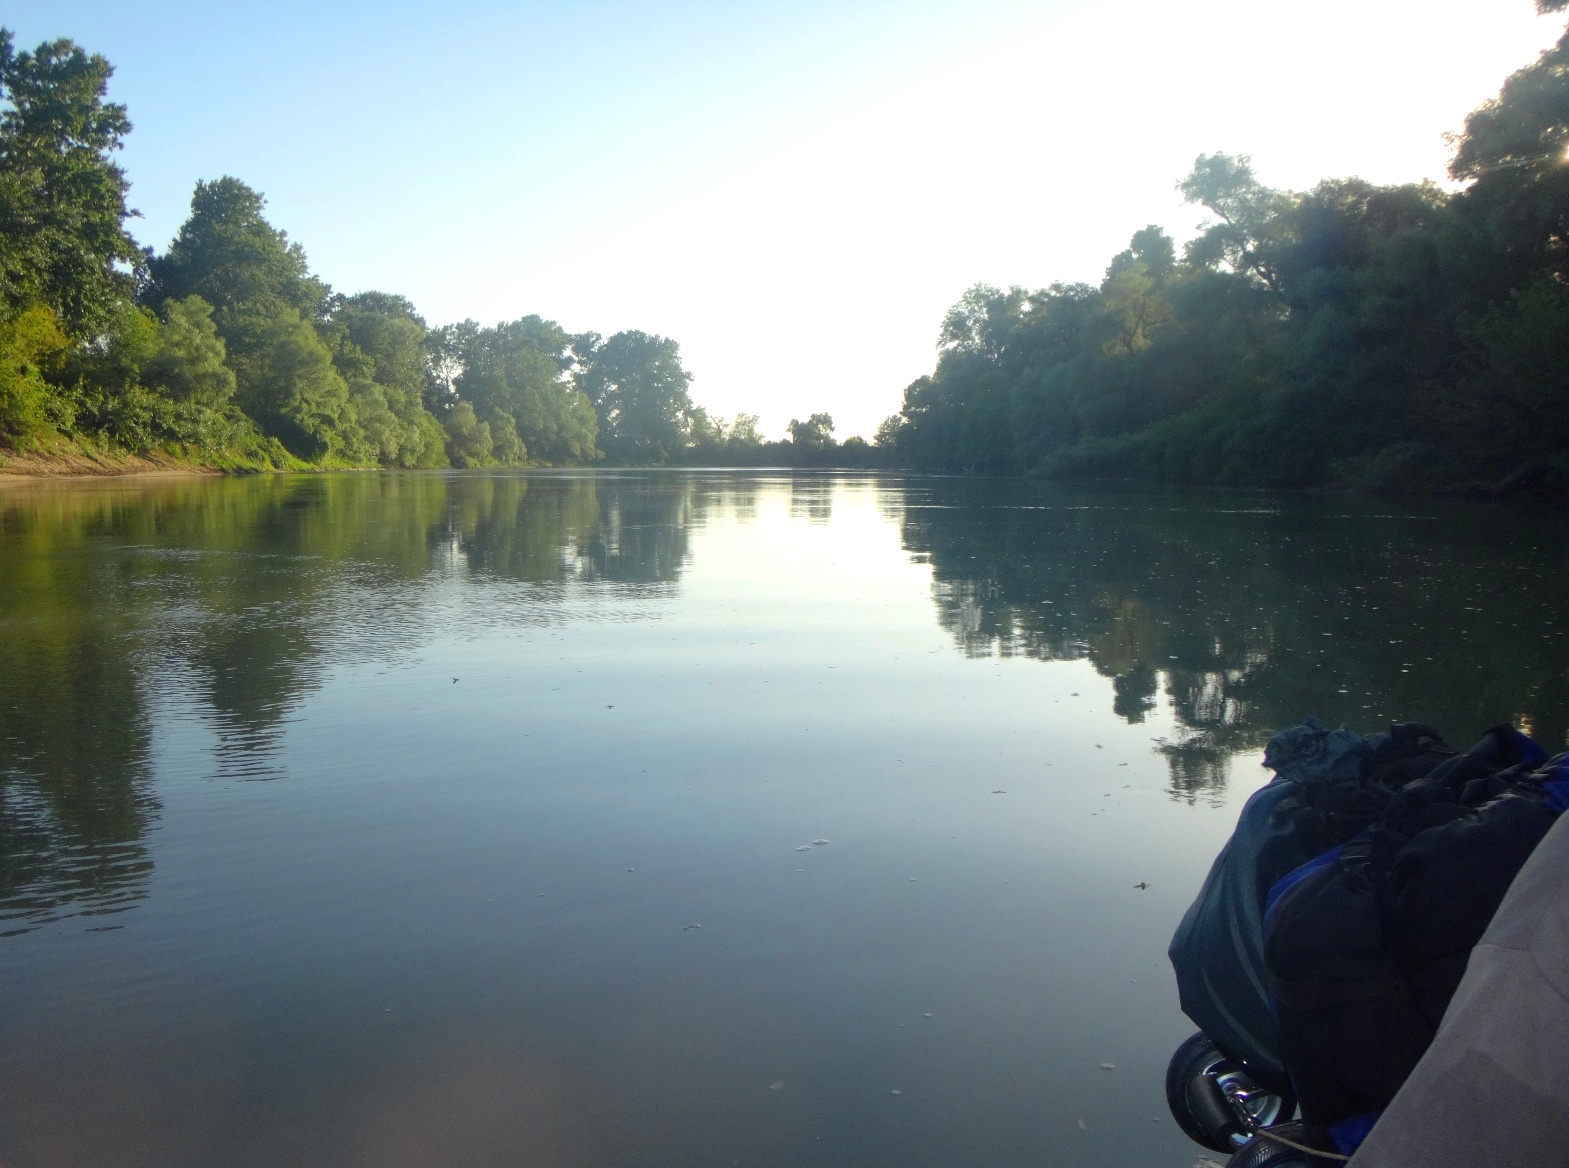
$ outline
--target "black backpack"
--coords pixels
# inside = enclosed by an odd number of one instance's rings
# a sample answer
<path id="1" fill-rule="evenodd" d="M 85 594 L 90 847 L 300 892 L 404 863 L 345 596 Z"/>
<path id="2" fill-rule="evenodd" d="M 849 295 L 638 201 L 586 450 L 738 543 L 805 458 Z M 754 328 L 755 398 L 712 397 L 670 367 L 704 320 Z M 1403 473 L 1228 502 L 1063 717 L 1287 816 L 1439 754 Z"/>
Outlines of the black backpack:
<path id="1" fill-rule="evenodd" d="M 1392 726 L 1389 732 L 1365 738 L 1345 729 L 1331 730 L 1312 717 L 1272 737 L 1264 761 L 1278 776 L 1248 799 L 1230 840 L 1217 857 L 1201 889 L 1174 934 L 1168 951 L 1176 976 L 1182 1010 L 1230 1057 L 1244 1065 L 1257 1083 L 1284 1097 L 1291 1093 L 1270 1004 L 1264 953 L 1263 915 L 1267 895 L 1278 880 L 1327 849 L 1356 835 L 1380 816 L 1393 793 L 1456 754 L 1432 728 L 1411 722 Z"/>
<path id="2" fill-rule="evenodd" d="M 1268 896 L 1264 914 L 1265 958 L 1281 1053 L 1300 1105 L 1309 1144 L 1352 1152 L 1425 1052 L 1463 974 L 1469 957 L 1518 871 L 1569 801 L 1569 755 L 1548 762 L 1544 750 L 1510 726 L 1499 726 L 1465 755 L 1453 756 L 1389 795 L 1382 813 L 1365 829 L 1277 881 Z"/>
<path id="3" fill-rule="evenodd" d="M 1232 832 L 1166 950 L 1177 976 L 1177 990 L 1183 1010 L 1227 1055 L 1245 1066 L 1257 1083 L 1285 1097 L 1292 1094 L 1270 1005 L 1263 930 L 1266 895 L 1281 877 L 1373 823 L 1395 791 L 1455 755 L 1435 730 L 1413 721 L 1391 726 L 1388 734 L 1363 738 L 1345 729 L 1331 730 L 1313 717 L 1270 738 L 1264 761 L 1278 775 L 1249 798 Z"/>

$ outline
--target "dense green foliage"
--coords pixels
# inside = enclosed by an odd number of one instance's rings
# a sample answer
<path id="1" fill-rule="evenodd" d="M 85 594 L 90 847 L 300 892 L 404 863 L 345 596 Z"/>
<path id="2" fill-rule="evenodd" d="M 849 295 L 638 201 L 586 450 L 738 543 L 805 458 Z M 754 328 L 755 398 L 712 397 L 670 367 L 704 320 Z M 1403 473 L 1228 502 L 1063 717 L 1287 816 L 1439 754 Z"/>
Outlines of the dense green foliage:
<path id="1" fill-rule="evenodd" d="M 578 382 L 603 421 L 602 444 L 611 457 L 629 463 L 662 463 L 688 442 L 693 406 L 686 388 L 691 379 L 680 365 L 678 346 L 672 340 L 635 331 L 618 334 L 606 341 L 591 333 L 575 339 L 574 349 L 580 364 Z"/>
<path id="2" fill-rule="evenodd" d="M 49 304 L 69 334 L 80 337 L 106 324 L 133 286 L 129 271 L 142 256 L 124 227 L 126 179 L 109 157 L 131 128 L 124 107 L 102 101 L 111 69 L 102 56 L 90 56 L 66 40 L 43 44 L 34 53 L 14 53 L 11 34 L 0 28 L 0 222 L 0 296 L 6 304 Z"/>
<path id="3" fill-rule="evenodd" d="M 1257 181 L 1245 156 L 1201 155 L 1179 190 L 1210 214 L 1207 225 L 1180 256 L 1160 228 L 1145 228 L 1110 262 L 1100 286 L 1056 284 L 1041 290 L 972 287 L 943 321 L 936 370 L 907 387 L 902 412 L 885 422 L 877 441 L 906 466 L 962 472 L 1297 487 L 1343 484 L 1385 489 L 1565 489 L 1569 475 L 1569 170 L 1569 39 L 1508 79 L 1499 96 L 1472 113 L 1456 143 L 1451 175 L 1468 186 L 1453 194 L 1426 183 L 1381 188 L 1357 179 L 1327 180 L 1306 192 L 1271 190 Z"/>
<path id="4" fill-rule="evenodd" d="M 1179 189 L 1210 218 L 1181 253 L 1158 226 L 1136 231 L 1096 285 L 970 289 L 942 322 L 936 370 L 913 383 L 873 441 L 836 441 L 828 413 L 790 421 L 788 441 L 763 442 L 754 415 L 716 418 L 692 402 L 676 341 L 638 331 L 572 334 L 538 315 L 485 327 L 471 320 L 432 330 L 404 297 L 378 292 L 340 296 L 311 271 L 303 248 L 266 219 L 264 196 L 232 176 L 197 183 L 188 220 L 163 255 L 139 249 L 128 231 L 127 182 L 114 157 L 130 127 L 124 107 L 106 101 L 110 64 L 63 39 L 20 53 L 0 29 L 0 455 L 59 444 L 169 456 L 219 466 L 475 466 L 573 463 L 852 466 L 1240 485 L 1563 491 L 1569 479 L 1569 33 L 1468 118 L 1450 166 L 1457 193 L 1426 184 L 1379 187 L 1355 178 L 1326 180 L 1307 192 L 1267 189 L 1243 156 L 1201 155 Z"/>
<path id="5" fill-rule="evenodd" d="M 127 181 L 113 158 L 130 128 L 124 107 L 105 101 L 112 68 L 64 39 L 20 54 L 0 29 L 0 452 L 51 449 L 64 438 L 95 451 L 153 453 L 219 466 L 357 466 L 426 467 L 583 463 L 606 457 L 621 463 L 661 463 L 715 435 L 705 412 L 691 404 L 676 342 L 636 331 L 575 336 L 535 315 L 485 328 L 472 321 L 432 330 L 404 297 L 378 292 L 341 296 L 311 272 L 304 249 L 266 219 L 264 196 L 232 176 L 197 183 L 188 220 L 163 255 L 140 251 L 128 231 Z M 759 446 L 754 420 L 727 435 L 743 452 Z"/>
<path id="6" fill-rule="evenodd" d="M 590 401 L 571 383 L 570 337 L 554 322 L 532 316 L 484 330 L 471 320 L 442 330 L 437 339 L 446 376 L 443 398 L 455 433 L 463 436 L 453 446 L 453 459 L 460 465 L 483 465 L 488 460 L 517 464 L 529 457 L 551 462 L 576 462 L 595 458 L 598 426 Z"/>

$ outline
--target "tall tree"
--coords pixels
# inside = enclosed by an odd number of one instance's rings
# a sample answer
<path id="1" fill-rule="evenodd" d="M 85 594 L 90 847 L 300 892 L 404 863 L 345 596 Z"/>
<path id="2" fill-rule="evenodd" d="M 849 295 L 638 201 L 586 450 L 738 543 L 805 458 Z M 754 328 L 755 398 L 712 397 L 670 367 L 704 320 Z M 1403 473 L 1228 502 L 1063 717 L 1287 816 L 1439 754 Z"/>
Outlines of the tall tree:
<path id="1" fill-rule="evenodd" d="M 104 101 L 112 68 L 105 59 L 62 39 L 40 45 L 33 53 L 14 51 L 12 33 L 0 28 L 0 315 L 11 316 L 34 304 L 52 309 L 71 338 L 88 338 L 111 318 L 115 303 L 128 297 L 133 287 L 132 273 L 143 257 L 125 228 L 127 180 L 111 157 L 131 128 L 124 106 Z"/>
<path id="2" fill-rule="evenodd" d="M 144 295 L 151 303 L 198 294 L 215 308 L 215 320 L 231 351 L 246 359 L 259 349 L 277 317 L 290 314 L 313 321 L 324 319 L 330 290 L 311 274 L 303 248 L 264 218 L 265 197 L 236 178 L 226 176 L 213 181 L 198 181 L 192 198 L 190 215 L 166 253 L 149 262 L 150 281 Z"/>
<path id="3" fill-rule="evenodd" d="M 237 378 L 237 401 L 267 435 L 278 438 L 295 456 L 310 459 L 361 455 L 358 436 L 347 432 L 355 423 L 349 388 L 333 364 L 331 352 L 313 326 L 325 320 L 329 289 L 311 274 L 302 248 L 264 218 L 265 197 L 237 179 L 226 177 L 196 184 L 190 216 L 165 254 L 150 261 L 150 279 L 143 296 L 154 305 L 195 295 L 214 307 L 213 319 Z"/>
<path id="4" fill-rule="evenodd" d="M 630 329 L 601 342 L 597 337 L 575 338 L 574 349 L 579 361 L 575 381 L 592 403 L 599 420 L 601 447 L 612 460 L 631 464 L 661 464 L 686 443 L 686 419 L 693 406 L 688 389 L 692 376 L 681 365 L 679 345 L 671 339 Z"/>
<path id="5" fill-rule="evenodd" d="M 424 399 L 429 379 L 425 346 L 427 324 L 405 297 L 371 290 L 348 297 L 333 297 L 330 322 L 341 329 L 347 343 L 369 360 L 369 378 L 389 391 L 389 403 L 394 395 L 411 418 Z"/>
<path id="6" fill-rule="evenodd" d="M 442 428 L 423 406 L 432 384 L 426 349 L 428 333 L 425 323 L 405 297 L 375 291 L 331 299 L 330 318 L 323 327 L 337 369 L 349 384 L 357 422 L 365 436 L 365 455 L 386 464 L 410 467 L 446 466 Z"/>
<path id="7" fill-rule="evenodd" d="M 1152 336 L 1173 318 L 1170 303 L 1159 291 L 1173 270 L 1175 257 L 1173 240 L 1157 226 L 1151 225 L 1134 234 L 1127 250 L 1113 257 L 1100 290 L 1105 309 L 1102 322 L 1106 337 L 1103 343 L 1106 352 L 1136 352 L 1148 347 Z"/>
<path id="8" fill-rule="evenodd" d="M 1205 206 L 1218 220 L 1187 245 L 1187 260 L 1198 266 L 1221 266 L 1255 281 L 1278 296 L 1283 294 L 1274 253 L 1282 241 L 1285 215 L 1295 200 L 1290 193 L 1263 186 L 1252 173 L 1250 156 L 1218 154 L 1198 156 L 1189 175 L 1177 185 L 1187 201 Z"/>
<path id="9" fill-rule="evenodd" d="M 265 196 L 232 175 L 209 181 L 198 180 L 192 198 L 190 215 L 167 252 L 150 263 L 151 284 L 156 297 L 204 292 L 222 309 L 264 301 L 277 301 L 304 314 L 319 314 L 327 294 L 326 287 L 312 277 L 303 248 L 264 218 Z"/>
<path id="10" fill-rule="evenodd" d="M 1539 270 L 1560 281 L 1569 276 L 1569 131 L 1569 34 L 1568 30 L 1554 46 L 1506 80 L 1499 94 L 1468 115 L 1449 172 L 1454 179 L 1469 183 L 1461 207 L 1485 225 L 1508 260 L 1508 277 L 1517 289 Z M 1569 1 L 1550 0 L 1537 6 L 1544 12 L 1563 10 Z"/>
<path id="11" fill-rule="evenodd" d="M 592 460 L 596 454 L 596 424 L 593 406 L 569 379 L 570 337 L 554 322 L 532 316 L 482 329 L 470 321 L 444 329 L 436 345 L 439 370 L 450 377 L 452 400 L 447 419 L 453 457 L 469 459 L 484 445 L 474 425 L 489 427 L 489 457 L 506 464 L 520 464 L 527 459 L 552 463 L 578 463 Z M 458 403 L 467 403 L 473 411 L 474 423 L 455 409 Z M 461 437 L 453 428 L 454 422 L 463 428 Z"/>
<path id="12" fill-rule="evenodd" d="M 352 459 L 360 436 L 350 431 L 355 418 L 348 385 L 334 367 L 330 351 L 310 324 L 289 313 L 281 313 L 270 321 L 270 333 L 261 340 L 255 360 L 247 367 L 248 377 L 241 382 L 242 406 L 269 436 L 276 437 L 296 456 L 313 461 L 347 453 Z"/>
<path id="13" fill-rule="evenodd" d="M 834 445 L 833 437 L 834 423 L 831 415 L 825 412 L 813 413 L 805 422 L 792 418 L 788 427 L 792 443 L 806 452 L 819 453 L 831 449 Z"/>
<path id="14" fill-rule="evenodd" d="M 723 418 L 719 420 L 725 442 L 753 448 L 762 444 L 762 438 L 758 430 L 759 416 L 738 411 L 726 424 Z"/>
<path id="15" fill-rule="evenodd" d="M 945 353 L 980 356 L 994 363 L 1001 360 L 1011 332 L 1027 298 L 1024 289 L 1014 286 L 1005 292 L 986 284 L 977 284 L 968 290 L 946 315 L 940 330 L 939 349 Z"/>

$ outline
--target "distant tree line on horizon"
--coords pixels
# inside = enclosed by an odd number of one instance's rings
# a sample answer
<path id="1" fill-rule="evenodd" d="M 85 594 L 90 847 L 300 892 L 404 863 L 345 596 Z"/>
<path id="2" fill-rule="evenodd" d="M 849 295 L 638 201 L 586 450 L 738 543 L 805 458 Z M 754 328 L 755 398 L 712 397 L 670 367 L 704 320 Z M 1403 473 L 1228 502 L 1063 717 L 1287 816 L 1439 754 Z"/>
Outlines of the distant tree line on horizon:
<path id="1" fill-rule="evenodd" d="M 884 422 L 876 441 L 899 466 L 946 472 L 1294 488 L 1344 486 L 1381 490 L 1569 491 L 1569 39 L 1569 34 L 1506 81 L 1499 95 L 1470 114 L 1454 145 L 1450 176 L 1465 187 L 1453 194 L 1431 183 L 1379 186 L 1354 178 L 1326 180 L 1305 193 L 1272 189 L 1258 182 L 1246 156 L 1202 155 L 1179 189 L 1211 219 L 1180 255 L 1159 226 L 1141 229 L 1110 263 L 1099 286 L 1057 283 L 1043 289 L 973 287 L 943 321 L 936 370 L 906 388 L 902 411 Z M 1541 13 L 1564 11 L 1569 0 L 1537 0 Z"/>

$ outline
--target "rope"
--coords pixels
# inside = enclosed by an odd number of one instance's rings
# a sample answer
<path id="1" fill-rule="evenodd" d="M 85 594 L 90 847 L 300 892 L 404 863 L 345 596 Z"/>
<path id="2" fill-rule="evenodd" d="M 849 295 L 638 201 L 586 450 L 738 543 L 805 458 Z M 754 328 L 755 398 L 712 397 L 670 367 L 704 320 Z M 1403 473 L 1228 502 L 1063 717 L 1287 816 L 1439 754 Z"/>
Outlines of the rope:
<path id="1" fill-rule="evenodd" d="M 1301 1144 L 1280 1135 L 1269 1129 L 1265 1128 L 1257 1130 L 1256 1135 L 1264 1137 L 1284 1145 L 1295 1150 L 1307 1153 L 1313 1156 L 1340 1162 L 1346 1162 L 1350 1160 L 1350 1156 L 1337 1153 L 1324 1151 Z"/>

